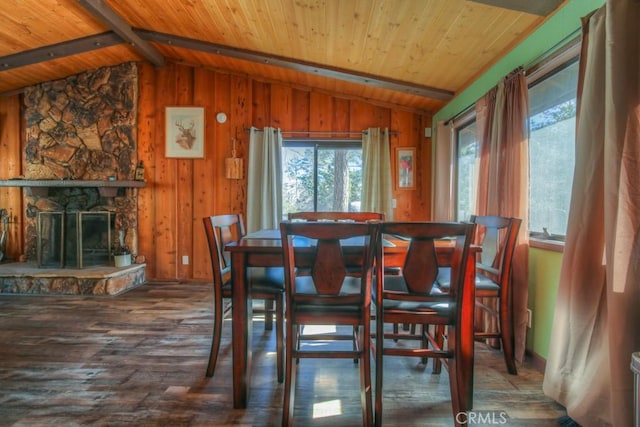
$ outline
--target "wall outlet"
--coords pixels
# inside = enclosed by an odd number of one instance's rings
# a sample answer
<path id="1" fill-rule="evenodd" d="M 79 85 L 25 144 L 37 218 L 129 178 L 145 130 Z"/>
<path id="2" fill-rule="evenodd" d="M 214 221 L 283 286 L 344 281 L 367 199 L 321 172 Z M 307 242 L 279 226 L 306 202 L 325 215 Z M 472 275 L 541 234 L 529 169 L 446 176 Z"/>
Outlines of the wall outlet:
<path id="1" fill-rule="evenodd" d="M 532 327 L 532 311 L 531 309 L 527 309 L 527 327 L 530 328 Z"/>
<path id="2" fill-rule="evenodd" d="M 189 256 L 187 255 L 183 255 L 182 258 L 182 264 L 184 265 L 188 265 L 189 263 Z"/>

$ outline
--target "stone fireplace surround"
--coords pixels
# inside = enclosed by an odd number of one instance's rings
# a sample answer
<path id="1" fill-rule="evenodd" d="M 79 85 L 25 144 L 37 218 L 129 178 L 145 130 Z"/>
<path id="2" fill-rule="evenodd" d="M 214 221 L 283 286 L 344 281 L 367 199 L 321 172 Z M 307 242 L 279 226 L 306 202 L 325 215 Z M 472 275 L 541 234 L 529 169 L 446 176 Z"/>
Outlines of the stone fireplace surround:
<path id="1" fill-rule="evenodd" d="M 74 182 L 98 181 L 103 182 L 132 180 L 137 162 L 136 125 L 138 84 L 136 63 L 127 63 L 112 67 L 106 67 L 27 88 L 23 96 L 25 125 L 24 176 L 18 178 L 25 181 L 63 181 L 65 186 L 49 186 L 47 191 L 25 192 L 26 212 L 26 264 L 11 267 L 3 265 L 0 269 L 0 292 L 106 294 L 118 293 L 123 290 L 123 285 L 107 285 L 113 278 L 123 276 L 109 267 L 94 267 L 89 270 L 68 269 L 31 271 L 37 260 L 37 212 L 109 211 L 114 217 L 112 242 L 121 233 L 126 243 L 135 255 L 137 251 L 137 188 L 122 188 L 111 197 L 104 197 L 97 187 L 74 186 Z M 127 268 L 124 281 L 134 286 L 144 281 L 144 263 Z"/>

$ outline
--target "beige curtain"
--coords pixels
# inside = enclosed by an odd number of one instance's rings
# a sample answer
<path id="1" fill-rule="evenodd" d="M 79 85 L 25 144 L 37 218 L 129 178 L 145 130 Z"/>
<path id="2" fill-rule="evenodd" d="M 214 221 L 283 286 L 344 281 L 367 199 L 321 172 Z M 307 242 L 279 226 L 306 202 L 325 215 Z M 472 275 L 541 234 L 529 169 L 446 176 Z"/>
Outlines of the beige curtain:
<path id="1" fill-rule="evenodd" d="M 612 0 L 583 20 L 583 40 L 580 64 L 576 145 L 576 163 L 566 242 L 562 265 L 549 353 L 543 385 L 544 392 L 565 406 L 570 417 L 584 426 L 633 426 L 633 373 L 630 369 L 631 353 L 640 350 L 640 38 L 638 27 L 640 20 L 640 2 L 636 0 Z"/>
<path id="2" fill-rule="evenodd" d="M 269 127 L 259 130 L 252 127 L 250 131 L 250 139 L 248 173 L 247 208 L 247 220 L 246 229 L 248 233 L 263 229 L 277 229 L 282 218 L 282 194 L 281 161 L 282 135 L 280 130 Z"/>
<path id="3" fill-rule="evenodd" d="M 433 154 L 434 163 L 433 168 L 433 187 L 434 201 L 432 209 L 432 217 L 434 221 L 450 221 L 455 220 L 454 207 L 454 203 L 455 199 L 453 185 L 453 173 L 452 169 L 455 164 L 453 149 L 454 147 L 453 126 L 447 124 L 443 121 L 438 121 L 436 127 L 436 133 Z"/>
<path id="4" fill-rule="evenodd" d="M 378 128 L 370 128 L 363 132 L 362 143 L 363 162 L 362 191 L 362 198 L 361 211 L 379 212 L 385 214 L 385 220 L 389 221 L 393 220 L 392 191 L 392 184 L 390 150 L 389 131 L 385 128 L 383 132 Z"/>
<path id="5" fill-rule="evenodd" d="M 521 70 L 516 70 L 504 79 L 476 103 L 476 129 L 480 155 L 477 204 L 477 215 L 496 215 L 521 218 L 522 222 L 514 257 L 512 276 L 512 287 L 516 361 L 522 362 L 524 358 L 526 339 L 528 286 L 528 179 L 529 175 L 528 160 L 528 93 L 525 77 Z"/>

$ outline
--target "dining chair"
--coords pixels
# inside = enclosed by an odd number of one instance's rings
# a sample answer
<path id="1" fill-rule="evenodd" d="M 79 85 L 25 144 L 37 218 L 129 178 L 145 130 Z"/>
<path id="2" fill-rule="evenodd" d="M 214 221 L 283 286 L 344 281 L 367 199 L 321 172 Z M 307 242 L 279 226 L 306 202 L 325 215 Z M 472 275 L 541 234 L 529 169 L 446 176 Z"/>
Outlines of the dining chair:
<path id="1" fill-rule="evenodd" d="M 214 328 L 211 349 L 206 374 L 209 378 L 214 375 L 221 341 L 222 325 L 222 320 L 231 309 L 232 284 L 230 256 L 224 249 L 228 243 L 240 240 L 245 234 L 244 224 L 241 214 L 228 214 L 207 217 L 203 218 L 209 249 L 213 273 L 214 317 Z M 255 313 L 264 312 L 266 330 L 272 329 L 274 314 L 276 329 L 276 361 L 278 382 L 283 382 L 284 374 L 283 362 L 284 322 L 284 272 L 282 268 L 259 268 L 253 267 L 248 270 L 247 274 L 252 299 L 264 299 L 264 310 L 255 309 Z"/>
<path id="2" fill-rule="evenodd" d="M 286 322 L 286 354 L 282 426 L 293 425 L 294 404 L 297 370 L 302 368 L 295 361 L 306 358 L 358 358 L 360 367 L 360 387 L 363 425 L 370 426 L 373 422 L 371 395 L 370 328 L 371 314 L 370 309 L 373 269 L 376 247 L 379 236 L 379 222 L 301 222 L 283 221 L 280 226 L 284 256 L 286 300 L 285 316 Z M 336 327 L 337 333 L 300 334 L 299 325 L 332 325 Z M 353 340 L 355 344 L 348 348 L 327 341 Z M 347 270 L 356 266 L 360 268 L 360 275 L 351 275 Z M 349 333 L 345 335 L 339 328 L 344 325 L 349 326 Z M 311 273 L 298 274 L 301 268 Z M 317 345 L 304 345 L 310 340 Z M 324 340 L 320 346 L 318 339 Z"/>
<path id="3" fill-rule="evenodd" d="M 522 219 L 499 216 L 483 216 L 471 215 L 470 222 L 477 225 L 473 243 L 479 245 L 482 249 L 477 256 L 476 265 L 475 290 L 476 301 L 475 324 L 475 339 L 480 340 L 488 340 L 497 339 L 497 345 L 502 349 L 507 371 L 513 375 L 517 375 L 517 368 L 515 360 L 512 292 L 511 285 L 512 263 Z M 442 269 L 437 280 L 442 290 L 446 292 L 449 286 L 448 270 Z"/>
<path id="4" fill-rule="evenodd" d="M 298 212 L 288 212 L 288 220 L 293 221 L 331 222 L 355 222 L 378 221 L 384 221 L 385 217 L 384 213 L 365 211 L 362 212 L 358 211 L 354 212 L 346 211 L 298 211 Z M 352 275 L 356 275 L 360 274 L 360 266 L 348 267 L 348 274 Z M 298 275 L 308 274 L 309 270 L 300 268 L 298 271 Z M 298 324 L 298 334 L 302 333 L 304 325 Z M 357 326 L 354 330 L 354 334 L 358 333 Z M 353 363 L 358 363 L 357 357 Z M 392 275 L 392 270 L 387 273 Z"/>
<path id="5" fill-rule="evenodd" d="M 486 313 L 494 325 L 494 329 L 480 328 L 487 322 L 480 322 L 482 316 L 476 316 L 476 327 L 475 338 L 480 339 L 486 339 L 497 338 L 502 349 L 508 372 L 513 375 L 517 375 L 517 367 L 515 361 L 513 311 L 513 295 L 511 287 L 512 264 L 520 227 L 522 220 L 518 218 L 513 218 L 498 216 L 478 216 L 472 215 L 469 220 L 476 225 L 476 241 L 482 248 L 476 264 L 476 308 L 479 313 Z"/>
<path id="6" fill-rule="evenodd" d="M 448 368 L 453 414 L 457 425 L 458 421 L 456 414 L 471 410 L 473 394 L 473 334 L 471 329 L 467 335 L 460 332 L 463 322 L 473 322 L 473 304 L 472 295 L 465 296 L 465 277 L 468 272 L 469 250 L 474 228 L 474 224 L 426 222 L 387 222 L 380 225 L 381 235 L 394 235 L 408 242 L 406 252 L 402 255 L 386 255 L 381 245 L 377 246 L 376 283 L 373 293 L 376 321 L 375 344 L 372 348 L 375 355 L 375 426 L 382 426 L 384 356 L 401 356 L 420 357 L 425 363 L 428 358 L 444 359 Z M 450 287 L 448 292 L 440 292 L 437 281 L 438 270 L 442 267 L 450 267 Z M 420 334 L 401 332 L 384 326 L 398 324 L 422 325 Z M 451 241 L 451 254 L 447 257 L 437 255 L 437 240 Z M 383 273 L 389 266 L 402 268 L 402 275 L 387 275 Z M 406 340 L 418 341 L 418 344 L 409 344 Z M 428 329 L 427 325 L 434 325 L 433 330 Z"/>

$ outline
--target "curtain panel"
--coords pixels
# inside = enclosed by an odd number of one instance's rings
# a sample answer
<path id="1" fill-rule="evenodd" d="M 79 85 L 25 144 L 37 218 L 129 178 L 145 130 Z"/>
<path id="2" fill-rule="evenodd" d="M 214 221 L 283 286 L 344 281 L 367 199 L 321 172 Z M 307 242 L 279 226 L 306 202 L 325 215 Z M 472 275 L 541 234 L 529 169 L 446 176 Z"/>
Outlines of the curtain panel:
<path id="1" fill-rule="evenodd" d="M 455 206 L 455 194 L 453 186 L 453 169 L 455 164 L 454 149 L 454 130 L 451 124 L 447 125 L 444 121 L 437 121 L 436 128 L 435 143 L 433 149 L 433 157 L 434 161 L 432 178 L 433 186 L 434 201 L 432 209 L 432 217 L 434 221 L 451 221 L 455 220 L 454 206 Z"/>
<path id="2" fill-rule="evenodd" d="M 479 163 L 477 204 L 476 211 L 478 215 L 495 215 L 521 218 L 522 222 L 514 255 L 512 274 L 513 315 L 515 339 L 515 357 L 518 362 L 523 362 L 526 342 L 528 287 L 528 191 L 529 181 L 528 152 L 528 92 L 526 80 L 522 70 L 518 69 L 500 81 L 499 84 L 478 101 L 476 105 L 476 136 L 479 143 Z M 496 326 L 488 324 L 484 326 L 491 328 Z"/>
<path id="3" fill-rule="evenodd" d="M 262 130 L 252 127 L 250 131 L 250 139 L 248 173 L 247 206 L 247 222 L 246 227 L 248 233 L 263 229 L 277 229 L 282 219 L 282 186 L 281 165 L 282 134 L 280 129 L 266 127 Z"/>
<path id="4" fill-rule="evenodd" d="M 378 128 L 370 128 L 363 132 L 362 143 L 363 168 L 362 183 L 362 201 L 361 210 L 373 212 L 384 213 L 386 221 L 392 221 L 393 219 L 391 161 L 390 156 L 390 150 L 389 131 L 385 128 L 383 132 Z"/>
<path id="5" fill-rule="evenodd" d="M 596 425 L 631 426 L 634 420 L 633 375 L 630 369 L 632 353 L 640 350 L 640 61 L 640 40 L 637 27 L 640 20 L 640 2 L 636 0 L 608 0 L 605 5 L 583 20 L 583 36 L 578 88 L 578 104 L 575 167 L 566 242 L 561 271 L 548 359 L 543 384 L 543 392 L 565 406 L 570 417 L 581 425 L 590 426 Z"/>

